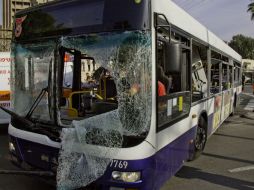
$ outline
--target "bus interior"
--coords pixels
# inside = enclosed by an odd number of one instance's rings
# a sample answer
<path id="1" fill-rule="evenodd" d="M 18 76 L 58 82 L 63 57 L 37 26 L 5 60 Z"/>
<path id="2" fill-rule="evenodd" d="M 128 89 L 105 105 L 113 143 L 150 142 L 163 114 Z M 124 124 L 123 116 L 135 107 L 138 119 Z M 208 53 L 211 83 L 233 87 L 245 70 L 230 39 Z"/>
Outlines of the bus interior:
<path id="1" fill-rule="evenodd" d="M 117 94 L 116 85 L 113 78 L 108 70 L 101 66 L 97 64 L 95 59 L 77 50 L 72 49 L 62 48 L 61 56 L 62 74 L 62 95 L 60 105 L 61 114 L 61 118 L 63 123 L 70 124 L 74 120 L 79 120 L 83 119 L 117 109 L 118 105 L 117 100 Z"/>

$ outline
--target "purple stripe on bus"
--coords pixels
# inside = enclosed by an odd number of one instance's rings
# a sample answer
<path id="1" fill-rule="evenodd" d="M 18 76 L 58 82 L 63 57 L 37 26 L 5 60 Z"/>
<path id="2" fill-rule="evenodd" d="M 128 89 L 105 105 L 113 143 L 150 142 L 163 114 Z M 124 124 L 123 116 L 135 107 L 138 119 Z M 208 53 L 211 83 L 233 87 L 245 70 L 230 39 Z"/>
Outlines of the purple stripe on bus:
<path id="1" fill-rule="evenodd" d="M 184 163 L 190 156 L 193 149 L 193 144 L 190 143 L 194 138 L 196 130 L 196 127 L 194 127 L 188 131 L 172 142 L 160 150 L 154 155 L 148 158 L 139 160 L 128 160 L 128 171 L 142 171 L 142 181 L 133 183 L 116 182 L 111 179 L 111 174 L 114 169 L 109 167 L 101 178 L 95 182 L 99 185 L 102 190 L 107 190 L 112 187 L 137 188 L 141 190 L 159 190 L 162 185 L 171 177 L 174 176 Z M 52 170 L 52 160 L 57 156 L 59 151 L 58 149 L 20 139 L 13 137 L 11 137 L 12 142 L 15 138 L 18 143 L 17 143 L 21 152 L 22 156 L 18 155 L 19 159 L 24 158 L 23 162 L 24 161 L 35 167 L 45 170 Z M 208 116 L 208 135 L 212 132 L 212 127 L 213 115 Z M 46 160 L 42 160 L 41 155 L 49 155 L 49 162 Z M 31 157 L 29 151 L 34 151 Z M 128 158 L 127 154 L 125 158 Z"/>

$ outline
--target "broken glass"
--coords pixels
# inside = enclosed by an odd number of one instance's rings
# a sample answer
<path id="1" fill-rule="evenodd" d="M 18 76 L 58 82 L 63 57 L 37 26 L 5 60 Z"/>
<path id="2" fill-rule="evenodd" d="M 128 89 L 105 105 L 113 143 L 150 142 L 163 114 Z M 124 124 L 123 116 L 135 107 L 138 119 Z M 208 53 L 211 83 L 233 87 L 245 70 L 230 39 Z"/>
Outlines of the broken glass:
<path id="1" fill-rule="evenodd" d="M 12 70 L 12 79 L 13 81 L 12 86 L 13 106 L 15 113 L 21 116 L 25 116 L 28 112 L 42 90 L 48 88 L 49 71 L 50 63 L 52 63 L 54 59 L 54 50 L 55 46 L 53 42 L 46 42 L 38 44 L 15 44 L 12 50 L 12 53 L 15 58 L 11 68 Z M 48 103 L 48 96 L 47 92 L 42 98 L 32 115 L 33 118 L 37 119 L 46 120 L 50 119 Z"/>
<path id="2" fill-rule="evenodd" d="M 72 128 L 65 128 L 62 133 L 62 148 L 60 152 L 57 180 L 59 189 L 73 189 L 85 186 L 102 176 L 111 160 L 111 159 L 116 158 L 119 148 L 123 147 L 124 136 L 138 136 L 143 134 L 147 134 L 150 126 L 152 105 L 152 83 L 151 70 L 152 66 L 151 57 L 151 33 L 147 32 L 133 31 L 134 32 L 110 33 L 78 36 L 74 37 L 65 37 L 61 39 L 63 47 L 76 50 L 93 58 L 98 66 L 104 68 L 113 79 L 116 86 L 117 94 L 116 98 L 117 102 L 117 108 L 104 113 L 100 113 L 78 121 L 73 120 L 72 124 Z"/>

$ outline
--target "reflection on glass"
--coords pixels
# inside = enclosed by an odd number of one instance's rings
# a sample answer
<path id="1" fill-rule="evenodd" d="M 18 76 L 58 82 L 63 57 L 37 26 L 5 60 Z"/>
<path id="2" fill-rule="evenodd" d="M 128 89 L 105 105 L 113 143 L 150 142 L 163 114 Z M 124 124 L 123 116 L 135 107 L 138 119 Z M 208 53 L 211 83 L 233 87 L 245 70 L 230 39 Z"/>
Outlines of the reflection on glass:
<path id="1" fill-rule="evenodd" d="M 31 107 L 42 90 L 48 87 L 49 71 L 50 63 L 53 63 L 53 58 L 54 48 L 53 43 L 48 42 L 36 45 L 30 44 L 23 45 L 17 44 L 14 47 L 12 51 L 15 57 L 14 63 L 12 67 L 12 76 L 13 80 L 15 79 L 12 84 L 13 99 L 13 103 L 14 111 L 18 114 L 24 116 L 27 114 Z M 45 120 L 50 120 L 48 104 L 48 95 L 49 94 L 45 93 L 32 115 L 33 118 Z"/>

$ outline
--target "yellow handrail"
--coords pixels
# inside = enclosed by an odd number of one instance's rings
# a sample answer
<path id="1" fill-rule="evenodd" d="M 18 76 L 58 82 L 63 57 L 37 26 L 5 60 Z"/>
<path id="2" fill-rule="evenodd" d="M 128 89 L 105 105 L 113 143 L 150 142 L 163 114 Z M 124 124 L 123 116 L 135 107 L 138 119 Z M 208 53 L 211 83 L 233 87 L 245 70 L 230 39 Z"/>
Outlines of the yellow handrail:
<path id="1" fill-rule="evenodd" d="M 104 98 L 100 95 L 96 92 L 98 91 L 87 90 L 83 90 L 85 91 L 78 91 L 72 92 L 70 93 L 68 99 L 67 97 L 68 102 L 68 106 L 67 111 L 68 109 L 68 115 L 71 117 L 77 117 L 78 115 L 78 110 L 75 108 L 73 108 L 72 101 L 72 99 L 73 95 L 77 94 L 81 94 L 95 92 L 94 94 L 96 97 L 97 98 L 100 100 L 104 100 Z M 114 100 L 114 98 L 109 98 L 106 100 Z"/>
<path id="2" fill-rule="evenodd" d="M 68 96 L 69 108 L 75 109 L 72 107 L 72 96 L 76 94 L 82 94 L 87 93 L 91 93 L 91 90 L 86 90 L 84 91 L 77 91 L 70 93 L 69 98 Z"/>

